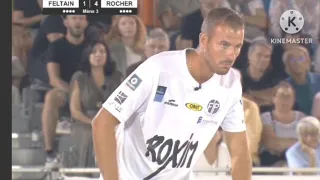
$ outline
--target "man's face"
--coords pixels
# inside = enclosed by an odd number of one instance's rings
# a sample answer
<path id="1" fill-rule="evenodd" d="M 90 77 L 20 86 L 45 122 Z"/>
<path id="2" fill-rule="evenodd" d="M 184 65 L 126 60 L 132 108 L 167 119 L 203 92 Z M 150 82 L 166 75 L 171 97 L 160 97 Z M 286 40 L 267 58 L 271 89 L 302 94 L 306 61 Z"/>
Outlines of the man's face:
<path id="1" fill-rule="evenodd" d="M 148 58 L 154 55 L 164 51 L 168 51 L 169 49 L 169 41 L 165 39 L 163 39 L 151 38 L 147 40 L 145 50 L 145 54 L 147 58 Z"/>
<path id="2" fill-rule="evenodd" d="M 286 63 L 286 68 L 289 74 L 293 75 L 297 75 L 306 73 L 309 69 L 310 63 L 309 65 L 309 61 L 303 52 L 298 50 L 296 51 L 291 53 L 288 57 L 288 59 Z"/>
<path id="3" fill-rule="evenodd" d="M 201 34 L 200 41 L 201 46 L 205 62 L 212 73 L 216 73 L 220 75 L 223 75 L 227 73 L 234 63 L 240 52 L 243 43 L 244 37 L 244 28 L 238 29 L 234 29 L 227 25 L 217 25 L 211 33 L 211 39 L 205 34 Z"/>
<path id="4" fill-rule="evenodd" d="M 269 48 L 261 45 L 257 45 L 251 53 L 251 54 L 248 55 L 249 61 L 250 66 L 253 66 L 254 67 L 261 72 L 263 72 L 269 67 L 271 59 L 272 50 Z"/>
<path id="5" fill-rule="evenodd" d="M 203 17 L 207 16 L 208 13 L 215 8 L 217 8 L 219 3 L 219 0 L 200 0 L 200 9 Z"/>
<path id="6" fill-rule="evenodd" d="M 87 20 L 86 15 L 67 15 L 65 21 L 65 25 L 73 37 L 77 38 L 81 37 L 84 33 L 85 29 L 86 29 L 88 24 Z"/>

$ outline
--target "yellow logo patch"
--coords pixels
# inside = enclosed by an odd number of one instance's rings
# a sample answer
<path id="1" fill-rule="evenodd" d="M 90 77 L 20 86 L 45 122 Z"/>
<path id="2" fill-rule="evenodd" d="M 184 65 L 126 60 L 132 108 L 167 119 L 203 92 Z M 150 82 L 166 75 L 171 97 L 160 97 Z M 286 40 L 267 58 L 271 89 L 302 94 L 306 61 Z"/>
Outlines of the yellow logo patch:
<path id="1" fill-rule="evenodd" d="M 200 111 L 204 108 L 200 105 L 195 103 L 186 103 L 186 107 L 191 110 L 194 111 Z"/>

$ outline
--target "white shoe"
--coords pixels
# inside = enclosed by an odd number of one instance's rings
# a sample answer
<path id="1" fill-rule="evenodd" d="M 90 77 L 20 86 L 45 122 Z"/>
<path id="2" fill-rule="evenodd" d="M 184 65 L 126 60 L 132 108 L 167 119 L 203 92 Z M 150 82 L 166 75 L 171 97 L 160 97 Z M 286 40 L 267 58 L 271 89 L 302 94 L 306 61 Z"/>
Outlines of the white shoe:
<path id="1" fill-rule="evenodd" d="M 45 170 L 50 170 L 59 168 L 59 161 L 57 157 L 53 157 L 47 156 L 46 159 L 45 166 Z"/>
<path id="2" fill-rule="evenodd" d="M 57 134 L 70 134 L 71 132 L 71 123 L 67 121 L 60 121 L 57 126 L 56 131 Z"/>

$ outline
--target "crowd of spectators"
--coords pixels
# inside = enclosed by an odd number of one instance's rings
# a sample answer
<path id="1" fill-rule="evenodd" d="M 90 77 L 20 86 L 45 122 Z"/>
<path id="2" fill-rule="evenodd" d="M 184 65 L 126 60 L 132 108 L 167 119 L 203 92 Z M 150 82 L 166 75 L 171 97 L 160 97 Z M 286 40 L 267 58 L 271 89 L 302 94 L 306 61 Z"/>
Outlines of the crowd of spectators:
<path id="1" fill-rule="evenodd" d="M 95 167 L 90 124 L 92 118 L 106 99 L 118 85 L 142 63 L 151 56 L 167 50 L 180 50 L 186 48 L 196 48 L 199 43 L 199 36 L 202 20 L 212 8 L 225 7 L 232 8 L 243 16 L 246 23 L 245 40 L 240 54 L 233 67 L 242 73 L 243 93 L 243 101 L 249 141 L 254 166 L 320 167 L 320 48 L 319 44 L 320 32 L 320 1 L 316 0 L 189 0 L 157 0 L 156 13 L 162 27 L 146 27 L 139 16 L 115 16 L 101 15 L 97 16 L 71 15 L 62 16 L 56 15 L 41 15 L 41 0 L 14 0 L 14 7 L 12 23 L 12 103 L 20 104 L 21 100 L 21 89 L 35 84 L 49 88 L 43 95 L 42 128 L 47 156 L 45 164 L 49 168 L 55 166 L 58 160 L 53 141 L 57 132 L 70 132 L 74 145 L 78 151 L 78 167 Z M 282 13 L 288 9 L 296 9 L 304 16 L 305 24 L 302 31 L 294 35 L 289 35 L 282 32 L 278 22 Z M 302 38 L 312 38 L 312 44 L 302 43 L 271 44 L 270 38 L 274 37 L 291 39 Z M 223 136 L 218 131 L 211 143 L 218 145 L 223 141 Z M 69 112 L 70 120 L 60 120 L 63 112 Z"/>

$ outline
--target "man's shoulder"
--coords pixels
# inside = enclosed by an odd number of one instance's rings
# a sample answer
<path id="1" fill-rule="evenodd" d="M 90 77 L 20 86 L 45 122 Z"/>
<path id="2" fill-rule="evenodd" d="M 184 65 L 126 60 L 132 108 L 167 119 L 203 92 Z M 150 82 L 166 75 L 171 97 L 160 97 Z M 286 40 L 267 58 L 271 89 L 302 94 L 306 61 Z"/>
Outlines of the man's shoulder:
<path id="1" fill-rule="evenodd" d="M 229 89 L 230 88 L 237 90 L 241 90 L 241 80 L 240 82 L 241 75 L 239 71 L 233 68 L 231 68 L 227 74 L 223 75 L 221 75 L 220 84 L 221 85 L 225 88 Z"/>
<path id="2" fill-rule="evenodd" d="M 320 74 L 318 73 L 310 72 L 310 76 L 316 80 L 320 79 Z M 320 81 L 316 81 L 316 82 L 320 82 Z"/>
<path id="3" fill-rule="evenodd" d="M 168 51 L 162 52 L 150 57 L 146 61 L 158 66 L 158 67 L 169 68 L 174 67 L 179 60 L 179 59 L 184 58 L 184 56 L 185 50 L 177 50 L 173 51 Z"/>

